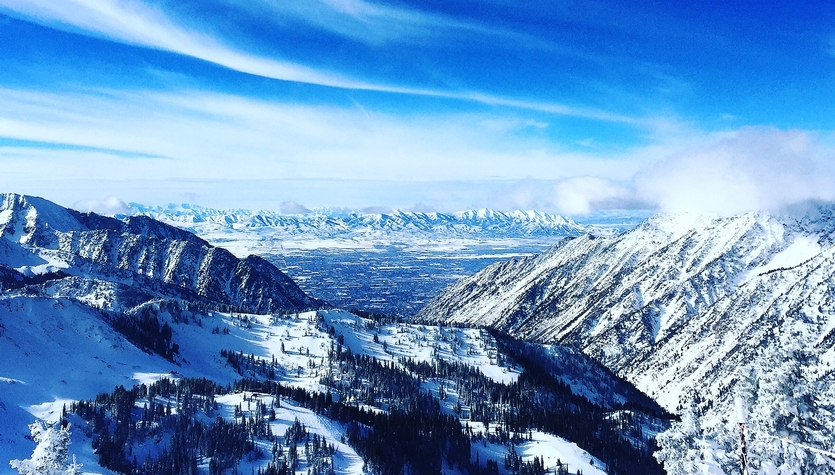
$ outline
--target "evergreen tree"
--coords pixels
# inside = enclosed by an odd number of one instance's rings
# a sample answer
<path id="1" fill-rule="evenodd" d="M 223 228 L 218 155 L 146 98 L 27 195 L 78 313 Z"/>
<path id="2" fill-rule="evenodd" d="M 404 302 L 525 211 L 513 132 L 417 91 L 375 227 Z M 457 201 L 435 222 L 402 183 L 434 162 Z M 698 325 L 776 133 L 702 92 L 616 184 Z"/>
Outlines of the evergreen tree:
<path id="1" fill-rule="evenodd" d="M 81 475 L 81 465 L 74 462 L 69 464 L 68 447 L 70 443 L 70 432 L 69 425 L 62 427 L 36 420 L 29 428 L 33 439 L 37 444 L 30 459 L 10 461 L 10 465 L 22 475 Z"/>
<path id="2" fill-rule="evenodd" d="M 752 473 L 783 475 L 820 474 L 835 474 L 835 461 L 812 449 L 830 449 L 835 432 L 835 421 L 832 417 L 832 401 L 826 402 L 822 398 L 831 383 L 814 375 L 820 362 L 801 332 L 794 329 L 783 332 L 776 351 L 762 359 L 757 371 L 758 376 L 751 386 L 756 392 L 749 396 L 749 456 Z"/>
<path id="3" fill-rule="evenodd" d="M 761 354 L 759 358 L 739 371 L 736 387 L 737 406 L 735 414 L 711 414 L 712 426 L 703 431 L 692 409 L 684 412 L 681 423 L 675 423 L 657 438 L 661 448 L 656 455 L 670 475 L 697 473 L 763 475 L 835 475 L 835 457 L 832 453 L 832 442 L 835 438 L 835 383 L 832 370 L 823 365 L 811 349 L 814 343 L 802 330 L 804 325 L 796 321 L 782 332 L 775 351 Z"/>
<path id="4" fill-rule="evenodd" d="M 706 437 L 701 425 L 696 404 L 695 398 L 691 398 L 690 403 L 681 414 L 681 421 L 673 423 L 670 429 L 658 435 L 657 440 L 661 449 L 656 453 L 656 457 L 663 465 L 668 474 L 688 474 L 725 475 L 716 458 L 724 454 L 715 442 Z"/>

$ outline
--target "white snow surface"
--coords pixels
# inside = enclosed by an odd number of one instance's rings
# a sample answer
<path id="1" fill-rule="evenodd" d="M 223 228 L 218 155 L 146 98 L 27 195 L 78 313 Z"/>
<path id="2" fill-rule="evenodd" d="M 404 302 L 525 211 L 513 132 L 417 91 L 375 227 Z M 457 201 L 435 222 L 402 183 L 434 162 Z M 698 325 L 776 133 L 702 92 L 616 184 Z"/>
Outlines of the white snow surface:
<path id="1" fill-rule="evenodd" d="M 281 436 L 297 420 L 302 423 L 311 434 L 316 434 L 324 437 L 327 444 L 334 444 L 336 452 L 333 458 L 335 472 L 340 475 L 358 475 L 363 473 L 364 462 L 352 447 L 341 442 L 342 437 L 346 435 L 345 429 L 341 424 L 319 415 L 308 409 L 294 405 L 292 401 L 283 398 L 280 402 L 280 407 L 276 409 L 276 419 L 270 423 L 272 433 Z M 225 419 L 230 420 L 235 419 L 234 412 L 235 405 L 241 407 L 242 412 L 237 419 L 253 417 L 256 399 L 267 405 L 272 405 L 275 400 L 273 396 L 251 392 L 242 392 L 216 397 L 216 402 L 220 405 L 219 412 Z M 244 458 L 238 466 L 239 473 L 250 473 L 260 467 L 267 465 L 265 460 L 248 461 Z M 265 441 L 258 441 L 257 445 L 266 453 L 270 452 L 272 445 Z M 302 456 L 302 460 L 295 473 L 307 474 L 307 466 Z"/>
<path id="2" fill-rule="evenodd" d="M 810 235 L 800 235 L 792 242 L 788 246 L 771 256 L 769 261 L 755 268 L 750 271 L 744 281 L 747 282 L 756 276 L 780 269 L 789 269 L 797 266 L 820 254 L 823 249 L 819 243 L 820 236 L 814 234 Z"/>
<path id="3" fill-rule="evenodd" d="M 531 431 L 531 440 L 527 440 L 515 446 L 515 450 L 525 461 L 529 461 L 535 457 L 544 459 L 545 467 L 553 474 L 558 462 L 568 469 L 571 474 L 580 471 L 585 475 L 605 475 L 603 464 L 600 460 L 590 455 L 572 442 L 554 435 L 538 431 Z M 507 446 L 503 444 L 491 443 L 485 439 L 480 442 L 474 440 L 472 444 L 473 460 L 478 452 L 482 465 L 486 459 L 499 460 L 499 473 L 503 475 L 509 475 L 513 472 L 506 470 L 502 463 L 508 451 Z M 484 425 L 479 422 L 461 422 L 469 425 L 473 433 L 484 432 Z"/>

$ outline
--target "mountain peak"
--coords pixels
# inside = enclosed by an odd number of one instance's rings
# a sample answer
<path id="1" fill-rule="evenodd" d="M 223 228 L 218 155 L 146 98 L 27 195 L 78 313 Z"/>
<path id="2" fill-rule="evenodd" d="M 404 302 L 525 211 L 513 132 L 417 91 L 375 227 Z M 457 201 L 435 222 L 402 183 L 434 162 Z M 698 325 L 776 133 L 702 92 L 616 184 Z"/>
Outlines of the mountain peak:
<path id="1" fill-rule="evenodd" d="M 22 244 L 27 243 L 36 238 L 36 232 L 46 227 L 54 231 L 67 232 L 79 229 L 80 225 L 73 215 L 74 211 L 62 207 L 43 198 L 11 193 L 2 193 L 0 197 L 0 236 Z"/>

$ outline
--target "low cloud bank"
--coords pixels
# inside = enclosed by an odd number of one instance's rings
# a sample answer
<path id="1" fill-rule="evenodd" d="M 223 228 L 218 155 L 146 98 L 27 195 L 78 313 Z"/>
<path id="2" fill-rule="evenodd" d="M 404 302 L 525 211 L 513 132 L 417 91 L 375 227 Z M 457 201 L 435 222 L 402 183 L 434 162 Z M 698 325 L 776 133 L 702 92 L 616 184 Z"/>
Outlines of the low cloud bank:
<path id="1" fill-rule="evenodd" d="M 807 200 L 835 200 L 835 171 L 832 166 L 835 150 L 808 132 L 795 130 L 787 131 L 769 128 L 744 128 L 728 138 L 706 147 L 671 157 L 636 175 L 634 182 L 638 196 L 666 211 L 691 211 L 730 214 L 756 210 L 773 210 Z"/>
<path id="2" fill-rule="evenodd" d="M 525 170 L 542 170 L 541 177 L 522 179 L 402 180 L 337 178 L 312 180 L 255 180 L 233 177 L 222 180 L 181 180 L 137 179 L 133 181 L 89 179 L 85 181 L 64 180 L 65 197 L 55 195 L 54 185 L 35 182 L 26 192 L 73 204 L 76 209 L 113 215 L 127 212 L 127 205 L 114 196 L 101 200 L 82 200 L 95 188 L 101 193 L 130 197 L 132 201 L 151 203 L 177 202 L 185 197 L 200 198 L 203 205 L 224 208 L 277 209 L 286 214 L 307 213 L 312 208 L 334 206 L 376 212 L 390 212 L 393 208 L 447 212 L 486 207 L 502 210 L 535 209 L 572 216 L 580 216 L 616 210 L 656 210 L 674 212 L 685 211 L 716 214 L 736 214 L 754 210 L 774 211 L 809 201 L 835 201 L 835 134 L 760 127 L 750 127 L 709 135 L 696 135 L 669 147 L 670 152 L 658 153 L 629 173 L 611 170 L 624 162 L 639 163 L 641 158 L 606 158 L 607 162 L 573 170 L 578 175 L 555 179 L 570 160 L 526 165 Z M 14 182 L 16 188 L 27 188 L 17 176 Z"/>
<path id="3" fill-rule="evenodd" d="M 597 177 L 585 176 L 571 178 L 557 182 L 552 189 L 553 201 L 558 211 L 563 214 L 572 215 L 584 215 L 600 209 L 643 207 L 634 203 L 634 190 L 624 185 L 608 179 Z"/>
<path id="4" fill-rule="evenodd" d="M 557 182 L 552 189 L 552 202 L 557 211 L 571 215 L 585 214 L 604 209 L 654 208 L 671 212 L 687 211 L 717 214 L 733 214 L 758 210 L 777 210 L 793 204 L 811 200 L 835 201 L 835 149 L 815 134 L 798 130 L 787 131 L 774 128 L 743 128 L 713 142 L 686 152 L 675 154 L 638 172 L 630 182 L 624 183 L 597 177 L 574 177 Z"/>

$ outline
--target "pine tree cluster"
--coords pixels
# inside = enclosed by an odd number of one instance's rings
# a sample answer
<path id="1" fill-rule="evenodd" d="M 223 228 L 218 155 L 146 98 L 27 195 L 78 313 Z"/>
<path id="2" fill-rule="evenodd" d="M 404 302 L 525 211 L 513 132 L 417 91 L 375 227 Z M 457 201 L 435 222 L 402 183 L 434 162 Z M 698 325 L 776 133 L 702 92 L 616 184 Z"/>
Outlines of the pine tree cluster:
<path id="1" fill-rule="evenodd" d="M 223 387 L 205 379 L 162 380 L 150 385 L 139 385 L 129 390 L 121 387 L 94 400 L 77 402 L 69 409 L 87 421 L 102 465 L 115 471 L 128 474 L 194 475 L 206 463 L 212 475 L 236 468 L 242 459 L 262 461 L 259 474 L 293 473 L 300 463 L 313 474 L 330 474 L 333 470 L 333 445 L 296 421 L 282 436 L 272 433 L 271 424 L 282 399 L 343 424 L 347 442 L 364 460 L 368 470 L 383 475 L 400 475 L 405 473 L 440 474 L 447 467 L 472 475 L 495 474 L 504 461 L 515 474 L 540 474 L 549 469 L 567 472 L 563 466 L 546 467 L 543 459 L 524 459 L 514 455 L 514 446 L 529 441 L 533 430 L 551 433 L 573 441 L 603 462 L 608 474 L 664 473 L 652 454 L 655 442 L 642 428 L 663 425 L 665 415 L 640 405 L 603 407 L 577 395 L 548 368 L 517 349 L 500 349 L 524 369 L 516 382 L 498 383 L 470 365 L 440 361 L 429 363 L 404 359 L 394 362 L 354 353 L 337 339 L 317 370 L 327 391 L 321 393 L 283 385 L 273 379 L 281 368 L 276 362 L 224 349 L 220 355 L 242 375 L 252 376 Z M 216 396 L 242 393 L 247 395 L 247 410 L 236 406 L 231 421 L 217 417 Z M 472 444 L 489 442 L 508 446 L 507 460 L 483 460 L 473 457 Z M 482 422 L 490 431 L 475 431 L 461 419 Z M 156 453 L 143 448 L 151 441 L 160 448 Z"/>

